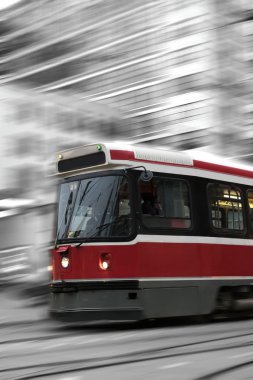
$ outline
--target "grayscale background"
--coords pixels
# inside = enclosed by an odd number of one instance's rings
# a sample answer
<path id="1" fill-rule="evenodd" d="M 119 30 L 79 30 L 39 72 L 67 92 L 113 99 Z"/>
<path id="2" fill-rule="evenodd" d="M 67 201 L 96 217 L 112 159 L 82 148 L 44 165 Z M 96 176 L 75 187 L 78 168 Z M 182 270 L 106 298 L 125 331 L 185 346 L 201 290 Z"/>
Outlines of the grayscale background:
<path id="1" fill-rule="evenodd" d="M 56 200 L 55 158 L 58 151 L 91 142 L 124 141 L 164 147 L 174 150 L 198 150 L 236 158 L 249 164 L 253 162 L 253 0 L 18 0 L 1 0 L 0 5 L 0 231 L 0 279 L 2 303 L 0 326 L 4 329 L 10 323 L 41 321 L 46 315 L 46 290 L 50 275 L 50 261 L 49 248 L 54 240 L 54 215 Z M 155 378 L 182 378 L 161 371 Z M 58 379 L 75 380 L 80 377 L 59 375 Z M 23 340 L 25 329 L 18 330 Z M 145 378 L 152 378 L 149 369 Z M 189 363 L 184 359 L 179 363 Z M 101 377 L 93 375 L 89 379 Z M 144 375 L 136 370 L 135 374 Z M 110 374 L 106 378 L 115 378 Z"/>

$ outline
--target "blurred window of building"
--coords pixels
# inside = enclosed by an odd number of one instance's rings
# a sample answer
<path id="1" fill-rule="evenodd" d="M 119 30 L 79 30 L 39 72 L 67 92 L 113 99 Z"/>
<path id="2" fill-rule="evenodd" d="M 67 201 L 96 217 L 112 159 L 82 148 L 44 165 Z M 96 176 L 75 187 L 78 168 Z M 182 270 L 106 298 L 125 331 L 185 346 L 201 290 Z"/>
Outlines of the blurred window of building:
<path id="1" fill-rule="evenodd" d="M 9 171 L 11 182 L 11 187 L 15 188 L 20 189 L 20 194 L 23 196 L 30 193 L 34 191 L 37 186 L 40 182 L 41 181 L 37 181 L 37 177 L 39 180 L 39 175 L 33 167 L 12 167 Z"/>
<path id="2" fill-rule="evenodd" d="M 23 124 L 28 122 L 31 120 L 32 116 L 31 112 L 32 110 L 32 105 L 25 102 L 20 103 L 16 104 L 16 121 Z"/>
<path id="3" fill-rule="evenodd" d="M 15 152 L 14 152 L 16 157 L 29 157 L 29 156 L 34 159 L 36 158 L 40 158 L 43 156 L 45 148 L 44 140 L 42 136 L 41 135 L 28 132 L 28 136 L 26 133 L 19 135 L 14 136 L 15 144 Z"/>
<path id="4" fill-rule="evenodd" d="M 16 136 L 16 148 L 15 150 L 16 156 L 22 157 L 31 156 L 33 152 L 33 148 L 31 140 L 25 136 L 19 136 L 21 137 Z"/>

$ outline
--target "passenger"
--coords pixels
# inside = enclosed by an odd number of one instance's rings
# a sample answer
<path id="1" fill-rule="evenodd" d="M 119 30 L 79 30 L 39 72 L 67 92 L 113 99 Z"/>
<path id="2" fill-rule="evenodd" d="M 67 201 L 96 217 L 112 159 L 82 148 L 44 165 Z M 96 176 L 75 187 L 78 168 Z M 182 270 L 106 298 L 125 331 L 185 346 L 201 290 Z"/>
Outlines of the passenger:
<path id="1" fill-rule="evenodd" d="M 150 193 L 143 193 L 142 195 L 143 201 L 142 208 L 142 212 L 143 214 L 154 215 L 161 215 L 161 206 L 158 200 Z"/>
<path id="2" fill-rule="evenodd" d="M 156 215 L 161 215 L 159 216 L 163 215 L 162 207 L 160 201 L 156 198 L 155 197 L 154 206 L 154 207 L 156 211 Z"/>

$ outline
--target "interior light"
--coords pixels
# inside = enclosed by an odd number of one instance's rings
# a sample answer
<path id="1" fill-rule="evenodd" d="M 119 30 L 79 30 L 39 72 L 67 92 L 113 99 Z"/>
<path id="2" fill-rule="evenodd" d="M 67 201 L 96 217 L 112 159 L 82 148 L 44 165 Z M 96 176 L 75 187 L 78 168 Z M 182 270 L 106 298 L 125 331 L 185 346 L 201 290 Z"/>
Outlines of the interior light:
<path id="1" fill-rule="evenodd" d="M 68 269 L 69 263 L 69 258 L 67 257 L 62 257 L 61 262 L 62 267 L 66 269 L 67 267 Z"/>

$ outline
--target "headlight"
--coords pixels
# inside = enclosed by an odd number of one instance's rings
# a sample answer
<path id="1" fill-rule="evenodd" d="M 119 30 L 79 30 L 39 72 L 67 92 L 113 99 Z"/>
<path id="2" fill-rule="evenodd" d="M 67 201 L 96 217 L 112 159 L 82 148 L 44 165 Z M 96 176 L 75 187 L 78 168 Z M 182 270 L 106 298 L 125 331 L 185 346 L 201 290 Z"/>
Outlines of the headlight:
<path id="1" fill-rule="evenodd" d="M 68 269 L 69 263 L 69 258 L 67 257 L 62 257 L 61 262 L 62 267 L 66 269 L 67 267 Z"/>
<path id="2" fill-rule="evenodd" d="M 108 270 L 110 268 L 111 262 L 111 255 L 106 253 L 104 253 L 100 255 L 99 264 L 100 268 L 103 270 Z"/>
<path id="3" fill-rule="evenodd" d="M 102 269 L 106 270 L 107 268 L 108 270 L 109 265 L 110 264 L 106 261 L 102 261 L 101 264 Z"/>

